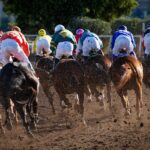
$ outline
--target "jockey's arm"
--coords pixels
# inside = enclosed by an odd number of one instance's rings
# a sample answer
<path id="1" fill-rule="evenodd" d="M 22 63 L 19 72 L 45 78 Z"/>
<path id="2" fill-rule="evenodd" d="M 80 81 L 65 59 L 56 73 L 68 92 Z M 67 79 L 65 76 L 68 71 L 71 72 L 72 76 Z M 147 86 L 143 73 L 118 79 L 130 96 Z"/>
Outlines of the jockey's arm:
<path id="1" fill-rule="evenodd" d="M 135 49 L 136 45 L 136 44 L 132 33 L 130 33 L 131 41 Z"/>
<path id="2" fill-rule="evenodd" d="M 116 33 L 114 33 L 111 40 L 111 49 L 115 48 L 114 47 L 116 37 Z"/>

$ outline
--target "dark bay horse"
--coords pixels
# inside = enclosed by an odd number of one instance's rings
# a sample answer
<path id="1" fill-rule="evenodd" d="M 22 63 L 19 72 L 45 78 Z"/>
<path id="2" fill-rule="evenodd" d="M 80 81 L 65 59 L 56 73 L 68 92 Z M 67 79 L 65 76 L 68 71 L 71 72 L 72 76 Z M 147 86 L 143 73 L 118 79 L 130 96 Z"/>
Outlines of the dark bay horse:
<path id="1" fill-rule="evenodd" d="M 147 88 L 150 88 L 150 56 L 148 57 L 144 57 L 146 58 L 142 59 L 143 68 L 144 74 L 143 82 Z"/>
<path id="2" fill-rule="evenodd" d="M 14 105 L 16 110 L 20 115 L 21 119 L 23 120 L 23 124 L 30 135 L 32 135 L 32 133 L 30 129 L 30 124 L 36 126 L 38 114 L 38 99 L 37 97 L 39 89 L 39 83 L 38 79 L 30 69 L 26 66 L 21 63 L 17 62 L 13 63 L 9 63 L 7 64 L 1 69 L 0 74 L 0 102 L 5 110 L 6 118 L 5 124 L 10 128 L 12 128 L 11 115 L 10 116 L 11 112 L 12 101 Z M 28 114 L 30 118 L 30 122 L 26 119 Z"/>
<path id="3" fill-rule="evenodd" d="M 103 98 L 104 100 L 104 90 L 106 86 L 107 92 L 107 98 L 110 105 L 111 107 L 111 94 L 110 96 L 111 90 L 111 82 L 109 74 L 109 70 L 111 66 L 111 61 L 106 55 L 102 55 L 98 54 L 93 57 L 89 58 L 88 59 L 86 63 L 81 63 L 81 61 L 79 60 L 82 65 L 85 75 L 85 79 L 86 83 L 85 90 L 86 95 L 91 98 L 91 94 L 95 96 L 97 101 L 104 103 Z"/>
<path id="4" fill-rule="evenodd" d="M 53 93 L 50 91 L 51 87 L 52 85 L 53 87 L 52 75 L 51 71 L 53 68 L 53 57 L 51 56 L 46 56 L 42 57 L 36 62 L 35 69 L 38 76 L 40 80 L 40 83 L 42 87 L 44 92 L 47 97 L 52 108 L 52 111 L 54 115 L 55 113 L 55 109 L 53 103 Z"/>
<path id="5" fill-rule="evenodd" d="M 113 83 L 119 96 L 121 97 L 122 103 L 126 111 L 125 115 L 126 114 L 130 114 L 129 104 L 127 91 L 130 90 L 134 90 L 136 95 L 136 105 L 137 115 L 139 119 L 141 115 L 141 108 L 143 104 L 142 97 L 142 88 L 143 72 L 143 68 L 141 63 L 139 60 L 132 56 L 124 56 L 126 57 L 121 57 L 114 61 L 110 69 L 111 78 Z"/>
<path id="6" fill-rule="evenodd" d="M 65 95 L 70 94 L 76 93 L 77 95 L 77 100 L 75 106 L 80 114 L 81 114 L 83 122 L 85 123 L 84 116 L 83 118 L 84 108 L 83 104 L 84 100 L 84 73 L 80 65 L 76 60 L 70 59 L 61 59 L 59 63 L 58 63 L 55 68 L 51 73 L 52 66 L 51 66 L 53 63 L 51 58 L 49 57 L 44 57 L 38 61 L 36 67 L 37 65 L 37 67 L 36 71 L 39 77 L 40 77 L 41 83 L 43 85 L 42 81 L 44 83 L 44 87 L 48 87 L 47 88 L 53 85 L 54 85 L 54 87 L 59 96 L 62 108 L 63 107 L 71 107 L 71 104 Z M 50 97 L 51 105 L 53 103 L 52 94 Z M 47 96 L 51 91 L 46 90 Z M 44 80 L 46 81 L 45 83 Z"/>

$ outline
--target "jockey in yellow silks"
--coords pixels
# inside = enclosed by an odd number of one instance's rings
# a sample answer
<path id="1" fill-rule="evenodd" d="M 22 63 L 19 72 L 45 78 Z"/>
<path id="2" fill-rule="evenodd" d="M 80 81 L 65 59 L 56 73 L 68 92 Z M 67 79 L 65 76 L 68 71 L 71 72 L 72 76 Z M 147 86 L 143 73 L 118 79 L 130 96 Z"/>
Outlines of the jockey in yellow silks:
<path id="1" fill-rule="evenodd" d="M 33 53 L 36 53 L 36 56 L 43 56 L 43 52 L 49 54 L 51 53 L 50 47 L 51 37 L 48 35 L 47 35 L 45 30 L 44 29 L 40 29 L 38 32 L 38 35 L 34 41 L 33 46 Z"/>

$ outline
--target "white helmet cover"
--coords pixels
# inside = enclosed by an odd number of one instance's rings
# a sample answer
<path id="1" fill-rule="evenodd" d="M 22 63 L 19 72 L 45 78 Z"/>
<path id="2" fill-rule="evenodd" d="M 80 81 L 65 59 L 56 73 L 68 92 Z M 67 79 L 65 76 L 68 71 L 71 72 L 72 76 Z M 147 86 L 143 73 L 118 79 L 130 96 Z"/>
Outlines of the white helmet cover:
<path id="1" fill-rule="evenodd" d="M 57 26 L 56 24 L 54 31 L 57 32 L 65 29 L 65 27 L 63 25 L 59 24 Z"/>

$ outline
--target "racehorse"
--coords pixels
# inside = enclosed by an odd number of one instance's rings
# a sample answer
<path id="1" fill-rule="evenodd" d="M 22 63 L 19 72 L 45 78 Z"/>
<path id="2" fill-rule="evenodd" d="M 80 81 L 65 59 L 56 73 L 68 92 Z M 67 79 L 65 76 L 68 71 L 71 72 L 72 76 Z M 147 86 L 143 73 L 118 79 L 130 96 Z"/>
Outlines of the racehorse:
<path id="1" fill-rule="evenodd" d="M 36 72 L 39 77 L 40 81 L 41 86 L 42 84 L 43 90 L 44 92 L 47 97 L 52 108 L 53 115 L 54 113 L 55 115 L 55 109 L 53 103 L 53 95 L 51 91 L 50 90 L 50 89 L 53 84 L 51 76 L 52 78 L 52 74 L 50 72 L 53 68 L 53 57 L 51 56 L 43 56 L 45 57 L 41 57 L 37 62 L 35 68 Z"/>
<path id="2" fill-rule="evenodd" d="M 16 62 L 12 63 L 7 64 L 1 69 L 0 74 L 0 102 L 4 108 L 5 110 L 6 118 L 5 125 L 7 125 L 7 127 L 12 128 L 11 113 L 11 109 L 12 103 L 11 105 L 12 101 L 14 105 L 17 112 L 19 113 L 28 134 L 33 135 L 30 129 L 30 123 L 27 119 L 27 114 L 28 114 L 31 120 L 31 124 L 35 127 L 37 122 L 38 116 L 38 99 L 37 97 L 39 89 L 39 83 L 38 79 L 34 74 L 27 66 L 22 63 Z"/>
<path id="3" fill-rule="evenodd" d="M 123 106 L 124 107 L 126 111 L 125 115 L 129 115 L 130 113 L 128 97 L 127 91 L 132 89 L 135 91 L 136 97 L 136 105 L 137 117 L 140 118 L 141 114 L 141 108 L 143 104 L 142 97 L 142 88 L 143 72 L 143 68 L 141 63 L 139 60 L 132 56 L 123 56 L 125 57 L 120 57 L 114 61 L 110 69 L 111 78 L 115 88 L 118 94 L 121 98 Z"/>
<path id="4" fill-rule="evenodd" d="M 144 74 L 143 82 L 147 88 L 150 88 L 150 57 L 146 57 L 148 58 L 144 58 L 142 61 Z"/>
<path id="5" fill-rule="evenodd" d="M 46 57 L 42 58 L 38 61 L 36 67 L 37 65 L 36 71 L 41 80 L 41 84 L 45 86 L 43 87 L 47 87 L 46 89 L 51 86 L 53 84 L 59 96 L 62 108 L 63 107 L 71 107 L 72 105 L 69 101 L 66 96 L 68 94 L 77 93 L 77 101 L 75 105 L 75 107 L 81 115 L 82 117 L 83 122 L 85 123 L 84 117 L 83 116 L 84 108 L 83 104 L 84 100 L 84 73 L 79 63 L 76 61 L 72 59 L 61 59 L 59 63 L 58 63 L 53 71 L 54 72 L 51 72 L 52 66 L 52 59 L 49 57 Z M 47 90 L 46 91 L 46 95 L 47 95 L 51 92 Z M 52 102 L 53 102 L 52 97 L 51 96 L 50 101 L 53 106 Z M 43 81 L 45 80 L 46 82 Z"/>
<path id="6" fill-rule="evenodd" d="M 104 96 L 104 92 L 105 86 L 107 89 L 107 98 L 110 105 L 111 107 L 111 94 L 110 96 L 111 90 L 111 82 L 109 74 L 109 70 L 111 66 L 111 60 L 105 55 L 97 54 L 92 57 L 89 57 L 86 63 L 81 63 L 81 62 L 79 59 L 79 61 L 82 65 L 82 66 L 84 70 L 85 75 L 85 79 L 87 87 L 85 91 L 87 96 L 90 97 L 91 97 L 91 94 L 95 96 L 97 101 L 103 104 L 104 104 L 104 100 L 103 102 Z"/>

